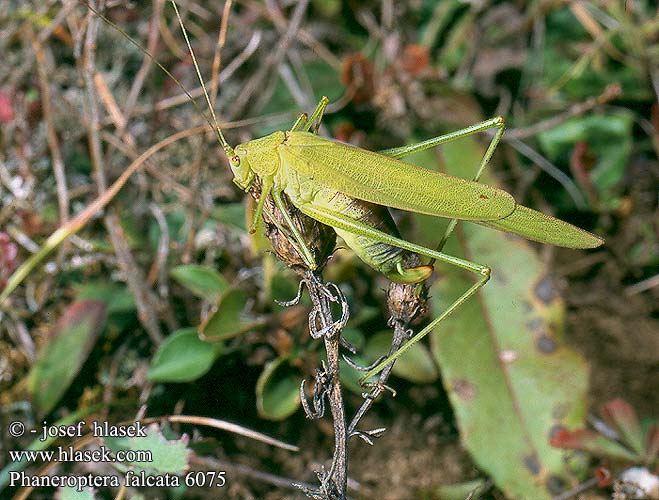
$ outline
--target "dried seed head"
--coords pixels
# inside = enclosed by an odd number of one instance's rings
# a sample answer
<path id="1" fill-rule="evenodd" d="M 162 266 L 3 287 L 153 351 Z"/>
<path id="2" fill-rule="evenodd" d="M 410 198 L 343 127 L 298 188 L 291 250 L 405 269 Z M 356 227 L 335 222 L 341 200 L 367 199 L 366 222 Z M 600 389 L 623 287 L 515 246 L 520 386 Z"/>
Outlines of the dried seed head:
<path id="1" fill-rule="evenodd" d="M 346 57 L 342 63 L 340 78 L 342 84 L 352 92 L 352 101 L 359 104 L 369 101 L 375 93 L 375 88 L 374 71 L 372 63 L 360 53 L 356 53 Z"/>
<path id="2" fill-rule="evenodd" d="M 428 288 L 425 282 L 413 284 L 404 284 L 391 282 L 387 292 L 387 303 L 391 319 L 403 325 L 409 325 L 421 318 L 427 313 L 427 308 Z M 418 255 L 409 253 L 405 258 L 405 262 L 403 267 L 408 268 L 417 267 L 420 263 Z"/>
<path id="3" fill-rule="evenodd" d="M 282 198 L 292 221 L 312 255 L 319 269 L 323 267 L 334 250 L 336 239 L 336 234 L 332 228 L 318 222 L 302 213 L 288 201 L 286 195 L 282 193 Z M 269 195 L 265 203 L 264 218 L 266 235 L 280 260 L 297 272 L 304 273 L 308 268 L 296 249 L 293 236 L 289 232 L 283 215 L 274 202 L 273 198 Z M 252 194 L 258 198 L 260 185 Z M 285 234 L 278 229 L 283 227 Z"/>
<path id="4" fill-rule="evenodd" d="M 410 44 L 405 47 L 402 54 L 399 59 L 398 63 L 403 70 L 411 76 L 416 77 L 423 73 L 426 69 L 430 61 L 430 56 L 428 48 L 422 45 Z"/>

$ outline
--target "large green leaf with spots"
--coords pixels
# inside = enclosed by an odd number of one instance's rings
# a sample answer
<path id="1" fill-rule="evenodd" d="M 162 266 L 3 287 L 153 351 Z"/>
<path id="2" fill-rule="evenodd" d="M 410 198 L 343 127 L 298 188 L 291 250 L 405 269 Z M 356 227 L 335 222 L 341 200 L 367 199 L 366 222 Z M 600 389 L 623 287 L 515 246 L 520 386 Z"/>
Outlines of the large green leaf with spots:
<path id="1" fill-rule="evenodd" d="M 476 297 L 471 299 L 438 327 L 431 337 L 432 351 L 440 367 L 444 384 L 453 405 L 462 440 L 476 462 L 511 499 L 548 500 L 565 487 L 569 476 L 564 464 L 564 452 L 550 446 L 549 437 L 559 427 L 573 428 L 583 422 L 588 376 L 587 367 L 583 359 L 564 344 L 562 334 L 564 307 L 548 272 L 532 246 L 526 240 L 466 223 L 460 225 L 444 251 L 492 267 L 492 278 Z M 458 269 L 442 266 L 437 269 L 440 277 L 431 288 L 433 316 L 437 315 L 474 282 L 474 277 Z M 465 177 L 472 175 L 482 150 L 476 141 L 468 139 L 446 145 L 442 150 L 449 173 Z M 423 217 L 419 226 L 427 241 L 441 234 L 436 221 Z M 425 167 L 437 162 L 430 156 Z M 491 176 L 483 181 L 493 183 Z"/>

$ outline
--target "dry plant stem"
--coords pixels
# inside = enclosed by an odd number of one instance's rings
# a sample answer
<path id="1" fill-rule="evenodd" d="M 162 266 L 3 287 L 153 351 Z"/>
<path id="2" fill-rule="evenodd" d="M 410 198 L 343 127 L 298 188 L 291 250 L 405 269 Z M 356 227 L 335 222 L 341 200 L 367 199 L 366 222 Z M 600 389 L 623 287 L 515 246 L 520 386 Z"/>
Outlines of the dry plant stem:
<path id="1" fill-rule="evenodd" d="M 121 269 L 127 281 L 128 286 L 135 299 L 139 319 L 149 336 L 156 345 L 162 342 L 163 338 L 159 324 L 155 305 L 156 301 L 152 292 L 146 288 L 144 276 L 131 253 L 118 217 L 114 212 L 109 212 L 104 218 L 104 222 L 114 249 Z M 95 73 L 95 50 L 99 19 L 91 16 L 84 41 L 82 69 L 87 95 L 88 114 L 87 119 L 88 137 L 92 164 L 95 172 L 97 188 L 99 195 L 103 194 L 107 189 L 107 184 L 99 134 L 100 124 L 98 105 L 96 97 L 94 77 Z"/>
<path id="2" fill-rule="evenodd" d="M 387 294 L 387 305 L 390 318 L 389 324 L 393 329 L 392 340 L 388 356 L 393 356 L 401 347 L 413 334 L 410 325 L 418 318 L 424 315 L 427 309 L 426 303 L 428 290 L 426 284 L 403 284 L 391 282 Z M 360 421 L 376 400 L 385 390 L 390 390 L 386 384 L 394 366 L 395 362 L 385 367 L 369 392 L 364 395 L 364 401 L 353 418 L 348 431 L 348 437 L 358 436 L 368 443 L 373 444 L 372 439 L 380 436 L 384 432 L 384 428 L 367 431 L 360 431 L 356 429 Z M 420 264 L 419 257 L 414 254 L 408 254 L 406 258 L 406 267 L 415 267 Z"/>
<path id="3" fill-rule="evenodd" d="M 87 104 L 88 108 L 87 119 L 88 138 L 91 160 L 94 168 L 93 173 L 95 177 L 98 192 L 101 193 L 107 190 L 107 181 L 103 166 L 102 159 L 101 145 L 98 137 L 99 119 L 99 112 L 94 79 L 95 71 L 96 38 L 97 39 L 99 20 L 90 12 L 88 15 L 88 23 L 84 38 L 84 43 L 82 55 L 82 70 L 87 96 Z M 93 2 L 96 9 L 102 9 L 104 3 L 102 0 L 100 6 Z"/>
<path id="4" fill-rule="evenodd" d="M 62 155 L 56 130 L 47 68 L 48 67 L 46 53 L 49 49 L 41 44 L 36 38 L 31 28 L 28 30 L 35 56 L 44 120 L 46 124 L 47 140 L 52 161 L 52 166 L 55 179 L 58 204 L 60 225 L 65 225 L 69 217 L 69 196 L 63 156 Z M 57 262 L 60 266 L 66 252 L 66 248 L 64 245 L 59 251 L 57 257 Z M 45 283 L 50 282 L 49 278 Z"/>
<path id="5" fill-rule="evenodd" d="M 544 171 L 553 178 L 559 182 L 570 196 L 574 202 L 576 207 L 583 210 L 587 205 L 585 200 L 579 189 L 569 176 L 568 176 L 554 164 L 548 160 L 534 149 L 524 142 L 518 139 L 509 137 L 502 139 L 512 146 L 516 151 L 536 164 Z"/>
<path id="6" fill-rule="evenodd" d="M 226 35 L 228 28 L 228 22 L 233 0 L 227 0 L 224 6 L 221 21 L 220 30 L 218 36 L 218 40 L 214 54 L 212 66 L 212 73 L 210 99 L 213 104 L 216 100 L 218 95 L 220 81 L 219 76 L 222 60 L 221 52 L 226 42 Z"/>
<path id="7" fill-rule="evenodd" d="M 186 51 L 180 48 L 179 44 L 176 39 L 172 32 L 172 29 L 167 24 L 165 17 L 161 16 L 159 20 L 159 29 L 161 37 L 167 48 L 169 50 L 180 60 L 184 60 L 188 55 Z M 186 10 L 187 13 L 187 7 Z"/>
<path id="8" fill-rule="evenodd" d="M 522 128 L 512 128 L 506 131 L 505 138 L 521 140 L 536 136 L 542 132 L 556 127 L 574 117 L 581 116 L 590 111 L 598 107 L 603 105 L 616 98 L 623 92 L 619 84 L 610 84 L 604 90 L 601 95 L 587 99 L 583 102 L 575 104 L 566 111 L 551 118 L 538 122 L 533 125 Z"/>
<path id="9" fill-rule="evenodd" d="M 626 296 L 632 296 L 637 294 L 651 289 L 652 288 L 659 286 L 659 274 L 658 274 L 651 277 L 629 286 L 624 290 Z"/>
<path id="10" fill-rule="evenodd" d="M 387 388 L 386 384 L 395 364 L 395 360 L 383 369 L 380 373 L 377 381 L 371 391 L 365 394 L 363 403 L 355 414 L 348 429 L 348 438 L 360 434 L 357 430 L 360 421 L 372 406 L 375 401 Z M 400 320 L 392 320 L 394 332 L 388 357 L 392 355 L 410 338 L 408 325 Z"/>
<path id="11" fill-rule="evenodd" d="M 137 100 L 142 89 L 146 78 L 153 64 L 153 60 L 145 54 L 143 61 L 135 77 L 124 108 L 124 119 L 125 117 L 124 127 L 118 130 L 118 135 L 122 135 L 128 122 L 128 119 L 132 116 Z M 163 6 L 163 0 L 157 0 L 154 4 L 154 10 L 149 25 L 147 45 L 147 51 L 151 54 L 155 54 L 159 37 L 158 24 L 161 14 Z"/>
<path id="12" fill-rule="evenodd" d="M 144 163 L 144 167 L 148 174 L 158 180 L 162 185 L 163 190 L 173 191 L 179 199 L 180 202 L 186 204 L 191 203 L 193 199 L 192 194 L 189 188 L 179 183 L 161 168 L 153 162 L 146 160 Z M 140 156 L 139 152 L 116 136 L 108 132 L 102 132 L 101 137 L 104 141 L 111 145 L 132 161 L 136 161 Z"/>
<path id="13" fill-rule="evenodd" d="M 52 108 L 52 102 L 48 80 L 46 58 L 43 47 L 37 39 L 33 38 L 32 42 L 37 64 L 36 65 L 38 74 L 41 97 L 42 108 L 47 130 L 47 139 L 50 151 L 57 192 L 61 226 L 67 222 L 69 215 L 69 199 L 63 158 L 57 136 L 57 132 L 54 123 L 54 116 Z"/>
<path id="14" fill-rule="evenodd" d="M 314 309 L 319 313 L 314 318 L 320 321 L 320 328 L 324 330 L 330 328 L 327 334 L 323 334 L 327 358 L 327 373 L 329 386 L 326 393 L 330 407 L 334 426 L 335 440 L 334 453 L 331 468 L 326 477 L 321 477 L 321 492 L 324 496 L 315 496 L 324 500 L 342 500 L 346 499 L 347 481 L 347 432 L 345 416 L 345 411 L 340 382 L 339 354 L 340 342 L 340 329 L 331 327 L 334 323 L 327 286 L 323 283 L 320 276 L 309 270 L 304 277 Z"/>
<path id="15" fill-rule="evenodd" d="M 289 451 L 296 452 L 300 451 L 298 447 L 281 441 L 264 434 L 252 430 L 243 426 L 219 419 L 201 416 L 189 415 L 167 415 L 169 416 L 151 417 L 141 419 L 142 422 L 146 424 L 165 421 L 172 423 L 181 423 L 199 426 L 206 426 L 211 427 L 229 432 L 262 442 L 268 445 L 277 447 Z"/>
<path id="16" fill-rule="evenodd" d="M 10 277 L 5 287 L 0 293 L 0 304 L 2 304 L 18 285 L 23 282 L 33 269 L 40 263 L 56 248 L 64 241 L 82 228 L 101 210 L 111 201 L 127 182 L 130 177 L 152 156 L 158 151 L 179 140 L 206 131 L 206 125 L 173 134 L 151 147 L 134 160 L 111 186 L 66 224 L 51 234 L 41 248 L 35 246 L 33 255 L 28 258 Z M 11 236 L 20 241 L 13 233 L 9 231 Z M 2 165 L 0 165 L 0 174 L 2 171 Z"/>
<path id="17" fill-rule="evenodd" d="M 170 241 L 169 231 L 164 213 L 157 203 L 150 203 L 149 208 L 157 222 L 161 233 L 158 244 L 156 258 L 153 263 L 147 277 L 148 286 L 152 286 L 157 280 L 158 288 L 158 292 L 161 298 L 166 299 L 168 295 L 168 279 L 167 281 L 168 272 L 166 264 L 169 255 Z"/>
<path id="18" fill-rule="evenodd" d="M 588 10 L 584 2 L 575 2 L 570 5 L 570 9 L 585 30 L 589 32 L 593 39 L 593 42 L 601 45 L 609 56 L 613 59 L 624 64 L 628 64 L 626 61 L 626 56 L 613 45 L 609 39 L 610 35 L 605 31 L 598 21 L 596 21 Z"/>
<path id="19" fill-rule="evenodd" d="M 588 490 L 593 488 L 597 486 L 598 482 L 597 478 L 591 478 L 573 488 L 562 493 L 552 498 L 552 500 L 568 500 L 574 498 Z"/>
<path id="20" fill-rule="evenodd" d="M 62 2 L 63 6 L 55 15 L 49 24 L 38 33 L 37 37 L 38 43 L 45 43 L 51 36 L 65 21 L 70 14 L 78 5 L 76 1 L 66 0 Z"/>
<path id="21" fill-rule="evenodd" d="M 187 236 L 181 257 L 181 261 L 186 264 L 191 261 L 194 248 L 194 240 L 196 235 L 206 219 L 205 217 L 197 217 L 196 209 L 194 202 L 189 204 L 185 207 L 186 217 L 186 224 L 188 227 Z M 192 200 L 198 200 L 202 199 L 202 189 L 203 179 L 207 171 L 207 164 L 203 158 L 205 148 L 201 147 L 196 147 L 195 157 L 191 162 L 189 167 L 190 175 L 190 188 L 192 195 Z"/>
<path id="22" fill-rule="evenodd" d="M 111 242 L 116 253 L 120 268 L 134 297 L 138 311 L 138 318 L 154 344 L 159 345 L 164 339 L 160 329 L 156 305 L 156 299 L 152 291 L 146 287 L 146 278 L 133 256 L 118 217 L 112 209 L 105 217 L 104 221 L 110 237 Z"/>
<path id="23" fill-rule="evenodd" d="M 271 53 L 255 73 L 253 77 L 244 85 L 243 90 L 233 104 L 229 113 L 230 116 L 240 116 L 253 98 L 253 95 L 262 88 L 272 68 L 276 68 L 281 62 L 298 32 L 308 4 L 308 0 L 301 0 L 296 6 L 290 22 L 275 51 Z M 266 92 L 258 92 L 259 96 L 259 103 L 267 102 L 270 97 L 272 89 L 270 89 Z"/>
<path id="24" fill-rule="evenodd" d="M 189 91 L 189 96 L 184 93 L 163 99 L 153 105 L 147 106 L 136 106 L 133 116 L 146 114 L 163 111 L 169 108 L 189 103 L 191 98 L 195 99 L 199 97 L 203 96 L 203 88 L 200 86 Z M 254 53 L 260 44 L 262 36 L 261 31 L 255 31 L 249 41 L 241 53 L 228 64 L 220 73 L 218 78 L 220 84 L 229 79 Z M 294 116 L 290 112 L 275 114 L 277 121 L 279 116 Z M 234 124 L 227 128 L 227 124 L 219 124 L 223 130 L 231 127 L 236 128 Z M 255 120 L 260 121 L 268 117 L 259 117 Z M 253 123 L 255 119 L 248 119 Z M 242 123 L 237 126 L 244 126 Z"/>

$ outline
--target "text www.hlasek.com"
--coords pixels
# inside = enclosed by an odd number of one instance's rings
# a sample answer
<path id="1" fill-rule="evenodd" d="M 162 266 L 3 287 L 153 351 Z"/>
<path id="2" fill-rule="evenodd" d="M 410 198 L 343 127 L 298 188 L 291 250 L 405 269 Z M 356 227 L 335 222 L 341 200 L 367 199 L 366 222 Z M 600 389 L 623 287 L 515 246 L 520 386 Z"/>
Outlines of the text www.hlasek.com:
<path id="1" fill-rule="evenodd" d="M 119 450 L 114 453 L 105 446 L 101 446 L 97 449 L 85 449 L 77 450 L 72 446 L 68 447 L 59 447 L 54 450 L 10 450 L 9 453 L 11 461 L 16 462 L 22 461 L 35 462 L 153 462 L 151 450 Z"/>

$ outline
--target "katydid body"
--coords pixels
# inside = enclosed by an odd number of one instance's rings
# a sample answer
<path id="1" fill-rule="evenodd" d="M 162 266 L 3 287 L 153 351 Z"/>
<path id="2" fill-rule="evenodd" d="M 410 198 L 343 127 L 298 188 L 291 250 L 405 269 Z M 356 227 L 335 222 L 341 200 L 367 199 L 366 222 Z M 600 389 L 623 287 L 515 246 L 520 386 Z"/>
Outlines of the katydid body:
<path id="1" fill-rule="evenodd" d="M 512 196 L 504 191 L 477 182 L 505 130 L 503 119 L 499 117 L 414 145 L 395 148 L 376 153 L 318 136 L 310 131 L 317 131 L 328 100 L 323 98 L 311 116 L 301 115 L 288 132 L 280 131 L 233 148 L 226 141 L 217 123 L 209 96 L 205 94 L 213 120 L 212 126 L 229 160 L 236 184 L 245 191 L 253 189 L 254 181 L 259 178 L 261 189 L 252 228 L 263 213 L 266 197 L 271 194 L 294 240 L 294 245 L 308 268 L 314 270 L 317 266 L 311 253 L 287 212 L 282 193 L 304 214 L 333 228 L 365 263 L 397 282 L 414 283 L 425 280 L 433 272 L 430 264 L 409 269 L 404 268 L 406 250 L 436 261 L 455 265 L 478 275 L 477 281 L 426 327 L 397 351 L 366 374 L 362 380 L 367 379 L 393 361 L 478 291 L 489 280 L 490 268 L 406 241 L 401 238 L 385 206 L 452 219 L 446 234 L 439 245 L 440 250 L 458 220 L 470 221 L 537 241 L 572 248 L 593 248 L 603 244 L 603 239 L 568 223 L 516 204 Z M 397 158 L 489 129 L 497 129 L 472 182 L 404 163 Z M 176 4 L 172 1 L 202 87 L 203 81 Z"/>
<path id="2" fill-rule="evenodd" d="M 401 155 L 402 150 L 388 150 L 384 154 L 367 151 L 306 132 L 280 132 L 237 146 L 231 159 L 235 182 L 243 189 L 249 189 L 255 176 L 261 179 L 262 197 L 271 191 L 276 201 L 280 193 L 285 193 L 293 204 L 305 214 L 323 223 L 332 225 L 345 242 L 366 263 L 392 280 L 405 283 L 421 281 L 429 276 L 428 265 L 408 270 L 402 268 L 402 248 L 444 261 L 443 255 L 428 249 L 421 253 L 416 245 L 401 244 L 399 235 L 389 215 L 382 215 L 379 223 L 373 224 L 371 203 L 438 216 L 473 221 L 491 227 L 552 244 L 574 248 L 589 248 L 601 245 L 601 239 L 567 223 L 516 204 L 509 193 L 486 185 L 453 177 L 408 164 L 391 157 Z M 435 144 L 420 145 L 424 149 Z M 316 264 L 308 262 L 312 270 Z M 473 270 L 473 266 L 460 266 Z"/>
<path id="3" fill-rule="evenodd" d="M 293 204 L 303 213 L 320 222 L 331 226 L 363 261 L 392 280 L 403 283 L 413 283 L 425 280 L 432 273 L 432 266 L 426 265 L 404 269 L 405 250 L 477 273 L 479 279 L 425 328 L 401 347 L 398 351 L 369 371 L 361 380 L 367 380 L 400 356 L 479 290 L 490 278 L 490 268 L 402 240 L 389 213 L 374 218 L 373 203 L 453 219 L 440 247 L 452 230 L 456 220 L 466 220 L 541 242 L 571 248 L 593 248 L 603 244 L 603 239 L 568 223 L 517 204 L 507 192 L 476 182 L 487 164 L 503 132 L 504 124 L 502 118 L 495 118 L 462 130 L 413 145 L 374 153 L 298 130 L 309 130 L 315 119 L 320 119 L 327 101 L 324 97 L 310 119 L 300 117 L 290 132 L 279 132 L 238 146 L 231 151 L 230 160 L 235 184 L 248 191 L 255 177 L 261 178 L 261 200 L 271 193 L 280 210 L 286 210 L 281 201 L 281 193 L 285 193 Z M 472 182 L 405 164 L 397 159 L 410 153 L 423 150 L 451 140 L 489 129 L 498 129 Z M 311 269 L 315 269 L 315 264 L 302 239 L 289 224 L 301 255 Z M 255 221 L 263 209 L 262 200 L 255 211 Z"/>
<path id="4" fill-rule="evenodd" d="M 372 228 L 397 240 L 400 236 L 387 210 L 376 210 L 372 203 L 379 199 L 383 205 L 450 217 L 451 207 L 447 198 L 433 197 L 426 190 L 430 185 L 435 191 L 453 189 L 466 199 L 464 206 L 459 206 L 454 209 L 459 217 L 496 220 L 512 212 L 516 206 L 510 195 L 498 189 L 419 168 L 385 156 L 319 137 L 309 132 L 281 132 L 238 146 L 231 160 L 236 184 L 248 190 L 253 179 L 259 176 L 262 186 L 262 200 L 267 194 L 266 189 L 270 188 L 276 203 L 281 192 L 286 194 L 293 205 L 312 218 L 333 226 L 349 247 L 366 263 L 392 280 L 405 283 L 422 281 L 430 275 L 431 269 L 428 265 L 404 270 L 402 248 L 380 238 L 371 236 L 363 228 Z M 356 178 L 368 171 L 363 168 L 370 163 L 380 176 L 363 177 L 361 184 Z M 411 183 L 415 174 L 424 177 L 423 182 Z M 343 224 L 330 222 L 333 217 L 345 219 Z M 386 172 L 376 165 L 386 159 Z M 314 270 L 316 264 L 308 260 L 307 265 Z M 316 155 L 327 156 L 323 164 Z M 388 182 L 396 175 L 397 185 Z M 304 243 L 298 239 L 298 243 L 302 248 Z M 436 202 L 429 205 L 428 200 Z"/>

